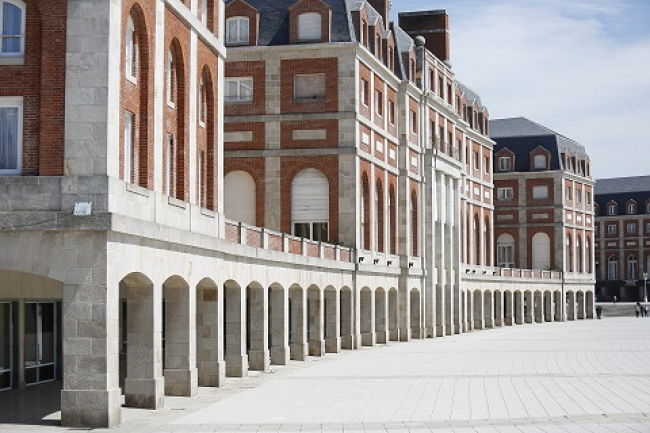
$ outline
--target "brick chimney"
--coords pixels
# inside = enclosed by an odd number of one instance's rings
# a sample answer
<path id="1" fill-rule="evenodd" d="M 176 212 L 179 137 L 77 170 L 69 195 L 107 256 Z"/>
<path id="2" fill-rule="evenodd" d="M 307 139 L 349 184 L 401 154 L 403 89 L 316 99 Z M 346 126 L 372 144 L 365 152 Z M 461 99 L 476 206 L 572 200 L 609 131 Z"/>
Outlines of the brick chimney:
<path id="1" fill-rule="evenodd" d="M 384 24 L 384 29 L 389 30 L 391 1 L 389 0 L 367 0 L 370 5 L 382 16 Z"/>
<path id="2" fill-rule="evenodd" d="M 417 36 L 422 36 L 426 39 L 425 47 L 441 60 L 446 61 L 450 61 L 449 26 L 449 20 L 446 10 L 432 10 L 428 11 L 407 12 L 399 13 L 398 18 L 399 25 L 407 34 L 413 38 Z"/>

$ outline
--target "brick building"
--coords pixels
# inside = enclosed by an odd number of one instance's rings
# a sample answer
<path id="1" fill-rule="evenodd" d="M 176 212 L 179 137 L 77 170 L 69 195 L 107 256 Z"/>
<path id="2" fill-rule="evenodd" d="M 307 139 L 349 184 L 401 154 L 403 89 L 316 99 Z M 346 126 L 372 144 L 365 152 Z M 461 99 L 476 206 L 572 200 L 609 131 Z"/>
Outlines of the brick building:
<path id="1" fill-rule="evenodd" d="M 644 285 L 644 273 L 650 272 L 650 176 L 640 176 L 597 180 L 595 191 L 595 212 L 596 224 L 595 228 L 596 238 L 595 246 L 596 258 L 595 266 L 596 282 L 596 295 L 603 300 L 612 300 L 615 295 L 620 301 L 641 301 L 646 297 L 647 284 Z"/>
<path id="2" fill-rule="evenodd" d="M 494 267 L 492 141 L 488 136 L 488 112 L 476 93 L 457 80 L 450 64 L 448 17 L 444 10 L 400 14 L 399 23 L 390 23 L 388 0 L 231 0 L 34 1 L 0 0 L 2 35 L 0 57 L 0 335 L 0 389 L 16 392 L 27 386 L 61 379 L 61 420 L 65 426 L 105 427 L 120 424 L 122 406 L 150 409 L 163 407 L 166 395 L 195 397 L 198 387 L 222 387 L 225 377 L 245 377 L 249 370 L 268 371 L 269 366 L 392 341 L 434 337 L 505 325 L 593 317 L 593 287 L 588 271 L 591 261 L 574 260 L 581 278 L 533 268 L 524 256 L 516 265 L 530 270 Z M 564 168 L 557 198 L 567 183 L 583 192 L 591 185 L 588 176 Z M 589 229 L 568 222 L 556 230 L 587 240 Z M 590 210 L 571 205 L 573 222 Z M 580 159 L 573 151 L 563 163 L 576 165 Z"/>

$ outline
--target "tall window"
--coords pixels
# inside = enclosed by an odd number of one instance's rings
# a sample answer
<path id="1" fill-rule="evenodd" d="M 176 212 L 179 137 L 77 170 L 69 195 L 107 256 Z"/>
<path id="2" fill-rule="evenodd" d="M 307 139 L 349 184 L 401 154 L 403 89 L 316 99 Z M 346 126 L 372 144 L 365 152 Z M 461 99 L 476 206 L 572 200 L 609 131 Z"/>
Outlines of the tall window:
<path id="1" fill-rule="evenodd" d="M 293 235 L 311 239 L 317 241 L 328 242 L 329 238 L 329 184 L 325 175 L 317 169 L 309 168 L 302 171 L 295 176 L 291 185 L 291 216 L 293 231 Z"/>
<path id="2" fill-rule="evenodd" d="M 361 79 L 361 100 L 363 104 L 366 108 L 369 104 L 369 97 L 370 99 L 369 91 L 370 93 L 369 87 L 369 83 L 366 79 Z"/>
<path id="3" fill-rule="evenodd" d="M 25 8 L 25 4 L 20 0 L 0 0 L 0 57 L 19 57 L 24 55 Z"/>
<path id="4" fill-rule="evenodd" d="M 577 272 L 581 273 L 583 272 L 582 253 L 582 249 L 581 241 L 580 237 L 576 237 L 576 268 Z"/>
<path id="5" fill-rule="evenodd" d="M 135 161 L 134 128 L 135 124 L 134 118 L 134 114 L 128 111 L 125 112 L 124 127 L 124 180 L 128 183 L 134 183 L 134 173 L 136 164 Z"/>
<path id="6" fill-rule="evenodd" d="M 324 100 L 326 95 L 326 77 L 324 73 L 318 73 L 316 74 L 298 74 L 294 76 L 294 99 L 297 100 L 307 101 L 314 100 Z"/>
<path id="7" fill-rule="evenodd" d="M 381 91 L 377 90 L 375 92 L 375 100 L 376 114 L 379 116 L 383 116 L 383 94 Z"/>
<path id="8" fill-rule="evenodd" d="M 321 15 L 313 12 L 300 14 L 298 17 L 298 42 L 310 42 L 321 41 Z"/>
<path id="9" fill-rule="evenodd" d="M 226 218 L 236 221 L 239 221 L 249 225 L 256 225 L 256 182 L 248 172 L 238 170 L 229 172 L 224 178 L 224 211 Z"/>
<path id="10" fill-rule="evenodd" d="M 615 256 L 610 256 L 608 260 L 608 280 L 617 280 L 618 278 L 617 272 L 618 264 L 616 260 Z"/>
<path id="11" fill-rule="evenodd" d="M 368 226 L 370 218 L 369 211 L 370 213 L 370 204 L 368 203 L 370 199 L 369 184 L 368 179 L 366 174 L 364 173 L 362 180 L 361 203 L 360 215 L 361 225 L 361 245 L 362 249 L 369 250 L 369 226 Z"/>
<path id="12" fill-rule="evenodd" d="M 636 205 L 632 203 L 630 204 L 628 204 L 628 214 L 635 214 L 636 212 Z"/>
<path id="13" fill-rule="evenodd" d="M 376 231 L 376 240 L 375 244 L 377 251 L 384 252 L 384 212 L 383 195 L 383 191 L 382 184 L 378 181 L 376 185 L 375 196 L 376 224 L 377 224 Z"/>
<path id="14" fill-rule="evenodd" d="M 205 187 L 207 183 L 205 178 L 206 176 L 206 169 L 205 165 L 206 161 L 205 157 L 205 153 L 202 149 L 198 153 L 197 171 L 198 183 L 198 202 L 200 207 L 206 207 L 206 189 Z"/>
<path id="15" fill-rule="evenodd" d="M 586 240 L 585 251 L 585 258 L 586 268 L 585 266 L 586 273 L 591 273 L 592 271 L 592 267 L 591 248 L 591 244 L 589 239 Z"/>
<path id="16" fill-rule="evenodd" d="M 203 77 L 201 77 L 199 87 L 199 125 L 205 128 L 205 124 L 207 116 L 207 103 L 206 86 Z"/>
<path id="17" fill-rule="evenodd" d="M 410 205 L 412 235 L 412 241 L 411 250 L 412 256 L 418 256 L 418 207 L 417 196 L 414 190 L 411 196 L 411 201 Z"/>
<path id="18" fill-rule="evenodd" d="M 200 0 L 201 4 L 200 15 L 200 20 L 205 24 L 207 24 L 208 14 L 208 1 L 210 0 Z"/>
<path id="19" fill-rule="evenodd" d="M 134 82 L 137 78 L 138 58 L 138 52 L 137 35 L 135 29 L 134 22 L 131 16 L 128 16 L 127 22 L 125 40 L 125 73 L 127 78 Z"/>
<path id="20" fill-rule="evenodd" d="M 245 17 L 234 17 L 228 19 L 226 23 L 226 44 L 249 44 L 249 18 Z"/>
<path id="21" fill-rule="evenodd" d="M 636 280 L 637 278 L 637 271 L 638 267 L 637 260 L 635 255 L 629 255 L 627 259 L 627 279 L 632 280 Z"/>
<path id="22" fill-rule="evenodd" d="M 497 239 L 497 266 L 501 267 L 510 268 L 514 267 L 514 251 L 515 241 L 513 236 L 509 234 L 505 233 L 500 235 Z"/>
<path id="23" fill-rule="evenodd" d="M 21 174 L 22 156 L 22 132 L 23 102 L 22 97 L 0 97 L 0 175 L 16 175 Z"/>
<path id="24" fill-rule="evenodd" d="M 573 253 L 571 237 L 567 235 L 566 244 L 566 269 L 569 273 L 574 271 L 573 262 Z"/>
<path id="25" fill-rule="evenodd" d="M 551 251 L 550 238 L 545 232 L 537 232 L 532 238 L 531 245 L 532 243 L 532 269 L 546 269 L 550 267 L 551 263 Z"/>
<path id="26" fill-rule="evenodd" d="M 396 254 L 396 214 L 395 193 L 392 184 L 389 189 L 388 203 L 389 225 L 389 233 L 388 250 L 390 254 Z"/>
<path id="27" fill-rule="evenodd" d="M 168 53 L 166 73 L 167 77 L 166 84 L 166 88 L 167 102 L 169 107 L 174 108 L 175 104 L 176 92 L 176 66 L 173 51 L 169 49 Z"/>
<path id="28" fill-rule="evenodd" d="M 225 88 L 225 102 L 229 103 L 246 102 L 251 102 L 253 99 L 253 81 L 252 77 L 239 77 L 237 78 L 230 78 L 226 79 Z"/>
<path id="29" fill-rule="evenodd" d="M 165 171 L 166 188 L 166 192 L 168 196 L 174 196 L 175 188 L 175 158 L 176 154 L 175 149 L 175 140 L 173 134 L 167 134 L 166 150 Z"/>
<path id="30" fill-rule="evenodd" d="M 616 215 L 616 205 L 609 205 L 608 208 L 608 215 L 612 216 L 615 215 Z"/>

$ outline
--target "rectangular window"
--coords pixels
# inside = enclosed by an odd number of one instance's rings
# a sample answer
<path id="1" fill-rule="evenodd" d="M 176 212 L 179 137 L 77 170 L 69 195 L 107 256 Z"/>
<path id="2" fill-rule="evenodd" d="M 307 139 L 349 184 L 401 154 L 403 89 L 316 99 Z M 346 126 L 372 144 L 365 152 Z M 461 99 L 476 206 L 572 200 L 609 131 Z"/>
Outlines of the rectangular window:
<path id="1" fill-rule="evenodd" d="M 633 204 L 629 204 L 628 207 L 628 214 L 633 214 L 637 213 L 635 211 L 635 205 Z"/>
<path id="2" fill-rule="evenodd" d="M 366 108 L 369 104 L 369 83 L 367 80 L 363 79 L 361 81 L 361 100 L 363 104 Z"/>
<path id="3" fill-rule="evenodd" d="M 135 154 L 134 147 L 134 114 L 128 111 L 125 112 L 124 129 L 124 180 L 128 183 L 133 183 L 134 179 Z"/>
<path id="4" fill-rule="evenodd" d="M 8 98 L 0 97 L 0 175 L 17 175 L 21 174 L 22 164 L 22 143 L 23 101 L 22 97 L 12 97 Z"/>
<path id="5" fill-rule="evenodd" d="M 485 174 L 489 174 L 489 166 L 490 168 L 489 158 L 490 157 L 486 156 L 484 158 L 484 170 Z"/>
<path id="6" fill-rule="evenodd" d="M 320 73 L 316 74 L 298 74 L 294 76 L 294 99 L 302 101 L 321 100 L 325 100 L 326 84 L 326 77 L 324 73 Z"/>
<path id="7" fill-rule="evenodd" d="M 375 92 L 375 100 L 376 114 L 379 116 L 383 116 L 383 94 L 381 91 L 377 90 Z"/>
<path id="8" fill-rule="evenodd" d="M 577 204 L 581 204 L 582 202 L 582 191 L 578 189 L 576 191 L 576 202 Z"/>
<path id="9" fill-rule="evenodd" d="M 611 225 L 608 225 L 608 234 L 616 234 L 617 232 L 617 225 L 613 224 L 609 224 Z"/>
<path id="10" fill-rule="evenodd" d="M 509 201 L 513 199 L 513 188 L 511 187 L 506 187 L 504 188 L 498 188 L 497 191 L 497 199 L 500 201 Z"/>
<path id="11" fill-rule="evenodd" d="M 234 17 L 228 19 L 226 23 L 226 44 L 249 44 L 249 19 L 246 17 Z"/>
<path id="12" fill-rule="evenodd" d="M 239 77 L 237 78 L 227 78 L 225 84 L 225 93 L 224 98 L 226 103 L 248 103 L 253 101 L 253 81 L 252 77 Z"/>
<path id="13" fill-rule="evenodd" d="M 514 245 L 497 245 L 497 266 L 505 268 L 514 268 Z"/>
<path id="14" fill-rule="evenodd" d="M 572 190 L 570 186 L 566 186 L 565 189 L 565 198 L 567 201 L 571 201 L 572 199 Z"/>
<path id="15" fill-rule="evenodd" d="M 616 206 L 614 205 L 610 205 L 608 208 L 608 215 L 612 216 L 615 215 L 616 215 Z"/>
<path id="16" fill-rule="evenodd" d="M 628 223 L 626 227 L 626 230 L 628 234 L 632 234 L 636 233 L 636 224 L 634 223 Z"/>
<path id="17" fill-rule="evenodd" d="M 9 1 L 1 0 L 0 5 L 0 57 L 19 57 L 24 55 L 24 50 L 25 9 L 20 2 Z"/>
<path id="18" fill-rule="evenodd" d="M 418 130 L 417 125 L 417 115 L 415 111 L 411 111 L 411 130 L 412 134 L 417 134 Z"/>
<path id="19" fill-rule="evenodd" d="M 608 279 L 611 280 L 616 280 L 617 278 L 617 262 L 614 260 L 609 260 L 608 263 Z"/>
<path id="20" fill-rule="evenodd" d="M 585 195 L 585 197 L 587 205 L 591 205 L 591 194 L 588 192 L 586 192 Z"/>
<path id="21" fill-rule="evenodd" d="M 646 223 L 646 234 L 650 234 L 650 223 Z"/>
<path id="22" fill-rule="evenodd" d="M 512 159 L 509 157 L 500 157 L 499 160 L 499 171 L 511 171 L 512 167 Z"/>
<path id="23" fill-rule="evenodd" d="M 479 168 L 479 156 L 478 152 L 475 151 L 473 155 L 473 165 L 475 170 L 478 170 Z"/>
<path id="24" fill-rule="evenodd" d="M 388 113 L 389 117 L 389 123 L 392 125 L 396 124 L 395 123 L 395 103 L 391 100 L 389 100 L 389 105 L 388 103 L 389 111 Z"/>
<path id="25" fill-rule="evenodd" d="M 533 198 L 534 200 L 538 200 L 547 199 L 548 197 L 548 186 L 546 185 L 541 185 L 537 186 L 533 186 L 532 191 Z"/>

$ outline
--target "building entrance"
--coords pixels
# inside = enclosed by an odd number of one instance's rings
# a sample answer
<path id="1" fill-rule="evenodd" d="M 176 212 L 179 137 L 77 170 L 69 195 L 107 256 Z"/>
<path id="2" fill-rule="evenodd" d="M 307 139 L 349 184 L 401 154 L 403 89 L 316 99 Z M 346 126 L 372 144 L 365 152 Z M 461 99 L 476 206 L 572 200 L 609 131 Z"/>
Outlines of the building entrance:
<path id="1" fill-rule="evenodd" d="M 57 364 L 57 309 L 54 302 L 26 302 L 25 307 L 25 381 L 27 386 L 56 380 Z"/>

